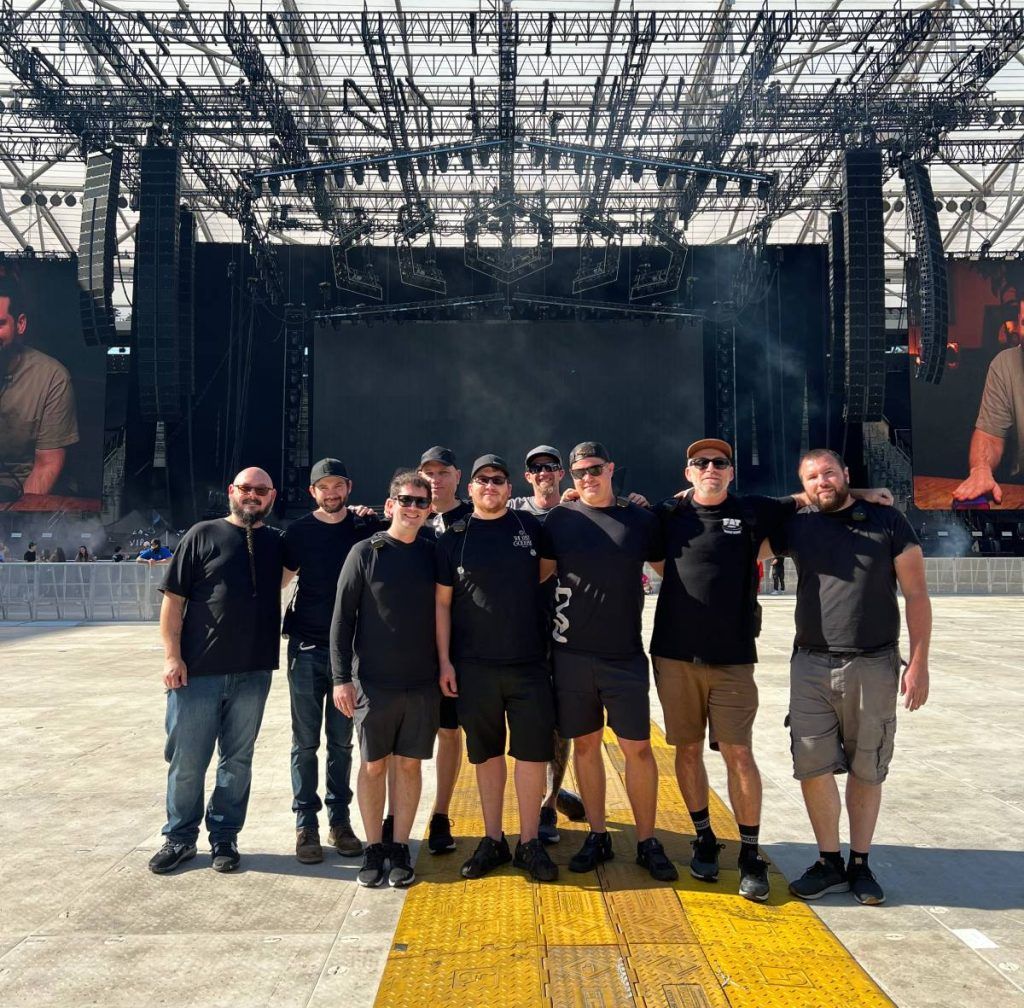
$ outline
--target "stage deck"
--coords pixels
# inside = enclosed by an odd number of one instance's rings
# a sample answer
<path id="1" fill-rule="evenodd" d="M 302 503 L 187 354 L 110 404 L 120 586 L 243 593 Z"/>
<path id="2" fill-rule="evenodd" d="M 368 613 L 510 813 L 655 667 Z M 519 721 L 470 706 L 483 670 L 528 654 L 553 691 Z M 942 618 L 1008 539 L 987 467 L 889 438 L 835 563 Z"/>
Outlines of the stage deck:
<path id="1" fill-rule="evenodd" d="M 729 842 L 718 884 L 698 884 L 685 870 L 692 830 L 673 781 L 671 752 L 655 732 L 661 783 L 659 830 L 682 875 L 675 885 L 655 884 L 633 861 L 633 836 L 615 740 L 606 745 L 610 815 L 617 858 L 593 875 L 572 875 L 565 867 L 585 827 L 559 821 L 563 841 L 551 851 L 564 870 L 558 883 L 537 887 L 511 867 L 471 883 L 457 876 L 481 829 L 472 772 L 466 767 L 452 810 L 459 850 L 448 856 L 418 855 L 418 883 L 408 892 L 360 889 L 354 882 L 358 862 L 329 854 L 322 865 L 302 866 L 295 859 L 288 763 L 290 736 L 285 674 L 277 675 L 257 749 L 249 822 L 241 838 L 242 870 L 232 877 L 213 873 L 206 851 L 170 877 L 151 876 L 145 864 L 160 842 L 164 786 L 161 650 L 155 625 L 0 624 L 0 837 L 0 1007 L 156 1004 L 254 1006 L 540 1006 L 874 1006 L 893 1002 L 903 1008 L 953 1008 L 1024 1003 L 1024 792 L 1019 769 L 1024 750 L 1024 686 L 1021 681 L 1024 598 L 937 598 L 932 701 L 913 716 L 901 711 L 893 771 L 888 782 L 871 861 L 889 897 L 883 907 L 860 907 L 848 894 L 829 896 L 810 907 L 787 896 L 785 885 L 816 857 L 798 786 L 791 778 L 784 715 L 793 600 L 768 596 L 759 670 L 761 705 L 754 744 L 765 782 L 763 849 L 776 865 L 770 902 L 758 906 L 736 896 L 735 827 L 721 802 L 714 806 L 715 826 Z M 417 835 L 421 835 L 430 809 L 434 771 L 428 765 Z M 711 783 L 725 795 L 721 760 L 709 753 Z M 508 802 L 506 830 L 516 832 Z"/>

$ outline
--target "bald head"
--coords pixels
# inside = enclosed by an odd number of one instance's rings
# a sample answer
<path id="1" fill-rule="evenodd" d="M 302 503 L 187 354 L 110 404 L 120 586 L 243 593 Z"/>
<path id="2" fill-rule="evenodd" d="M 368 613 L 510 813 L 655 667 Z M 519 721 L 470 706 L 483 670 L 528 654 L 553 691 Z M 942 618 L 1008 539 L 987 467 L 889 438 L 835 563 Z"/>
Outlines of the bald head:
<path id="1" fill-rule="evenodd" d="M 272 509 L 276 496 L 271 477 L 263 470 L 257 467 L 249 467 L 240 471 L 228 489 L 230 513 L 228 520 L 236 524 L 254 527 L 259 526 Z"/>

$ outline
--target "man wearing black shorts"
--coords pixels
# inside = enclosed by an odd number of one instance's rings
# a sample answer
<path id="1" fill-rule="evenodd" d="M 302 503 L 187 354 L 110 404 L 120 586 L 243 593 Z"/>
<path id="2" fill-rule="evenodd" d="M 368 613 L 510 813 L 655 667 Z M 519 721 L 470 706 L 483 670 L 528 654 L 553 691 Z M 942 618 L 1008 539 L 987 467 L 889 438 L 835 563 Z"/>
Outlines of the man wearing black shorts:
<path id="1" fill-rule="evenodd" d="M 408 886 L 415 880 L 407 842 L 421 793 L 421 761 L 431 758 L 438 725 L 439 699 L 434 609 L 434 540 L 419 536 L 430 507 L 429 483 L 413 471 L 394 476 L 385 508 L 390 527 L 351 548 L 339 579 L 330 635 L 335 704 L 342 713 L 356 721 L 362 760 L 357 781 L 357 796 L 368 844 L 357 880 L 363 886 Z M 395 769 L 392 791 L 393 839 L 386 845 L 381 841 L 388 763 Z"/>
<path id="2" fill-rule="evenodd" d="M 856 500 L 849 493 L 848 473 L 840 457 L 828 449 L 815 449 L 803 456 L 798 472 L 812 507 L 802 510 L 770 538 L 774 554 L 792 557 L 797 568 L 796 637 L 791 665 L 789 722 L 795 777 L 799 781 L 819 849 L 819 859 L 789 887 L 792 894 L 810 901 L 828 893 L 851 891 L 861 904 L 881 904 L 885 897 L 867 862 L 880 806 L 881 792 L 893 753 L 898 693 L 903 694 L 905 707 L 912 712 L 927 702 L 929 685 L 928 654 L 932 618 L 922 550 L 908 520 L 897 510 Z M 847 773 L 846 804 L 850 825 L 850 857 L 845 865 L 840 852 L 839 826 L 841 807 L 835 774 Z M 910 647 L 909 662 L 901 678 L 899 649 L 900 615 L 896 592 L 897 583 L 904 596 Z"/>
<path id="3" fill-rule="evenodd" d="M 440 724 L 435 765 L 436 779 L 435 800 L 429 824 L 428 849 L 433 854 L 442 854 L 455 850 L 456 844 L 451 831 L 451 821 L 448 814 L 461 767 L 462 757 L 462 738 L 455 699 L 442 695 L 440 702 Z M 433 446 L 425 451 L 420 460 L 419 473 L 430 485 L 432 496 L 432 508 L 425 527 L 426 532 L 432 530 L 438 539 L 454 523 L 466 518 L 473 510 L 473 504 L 458 497 L 458 489 L 461 477 L 454 452 L 443 446 Z"/>
<path id="4" fill-rule="evenodd" d="M 527 512 L 543 523 L 552 510 L 561 502 L 561 481 L 565 476 L 560 454 L 557 449 L 549 445 L 538 445 L 526 454 L 524 478 L 533 489 L 533 495 L 509 498 L 509 508 Z M 547 787 L 540 813 L 539 838 L 550 845 L 561 840 L 557 827 L 557 813 L 560 812 L 572 821 L 582 821 L 586 816 L 580 796 L 562 786 L 571 751 L 571 743 L 555 730 L 553 734 L 553 757 L 548 766 Z M 545 584 L 543 591 L 548 614 L 553 616 L 555 579 L 551 577 Z"/>
<path id="5" fill-rule="evenodd" d="M 643 597 L 641 577 L 645 561 L 660 565 L 664 557 L 659 521 L 653 513 L 613 495 L 612 484 L 614 465 L 607 450 L 598 442 L 582 442 L 569 455 L 570 472 L 581 499 L 555 508 L 543 526 L 541 575 L 558 572 L 557 603 L 553 631 L 553 666 L 560 734 L 575 741 L 574 764 L 591 830 L 581 850 L 571 859 L 570 870 L 584 872 L 615 856 L 605 825 L 605 772 L 601 756 L 605 712 L 625 758 L 627 792 L 636 822 L 637 861 L 659 880 L 675 880 L 679 874 L 654 835 L 658 774 L 650 742 L 649 673 L 641 639 Z"/>
<path id="6" fill-rule="evenodd" d="M 288 639 L 288 676 L 292 730 L 291 775 L 293 794 L 292 810 L 296 816 L 296 858 L 304 864 L 318 863 L 323 860 L 317 816 L 322 807 L 318 791 L 318 751 L 323 727 L 326 744 L 325 800 L 329 821 L 329 843 L 343 856 L 354 857 L 362 854 L 362 846 L 350 824 L 352 743 L 352 720 L 337 709 L 330 698 L 332 687 L 329 645 L 330 626 L 340 570 L 352 546 L 382 529 L 382 523 L 374 517 L 350 514 L 347 504 L 352 485 L 343 461 L 327 457 L 311 467 L 309 491 L 318 508 L 294 522 L 284 531 L 286 583 L 298 571 L 299 583 L 285 614 L 282 632 Z"/>
<path id="7" fill-rule="evenodd" d="M 507 509 L 511 477 L 503 458 L 490 453 L 475 460 L 469 485 L 475 511 L 444 533 L 437 546 L 437 632 L 441 689 L 445 696 L 457 698 L 459 719 L 466 733 L 469 761 L 475 765 L 486 833 L 472 857 L 461 867 L 464 878 L 478 878 L 513 859 L 501 825 L 506 779 L 506 717 L 508 724 L 508 752 L 515 760 L 515 782 L 520 814 L 520 837 L 513 862 L 539 881 L 552 881 L 559 875 L 537 835 L 539 808 L 544 791 L 547 762 L 552 758 L 554 704 L 546 655 L 538 555 L 540 523 L 527 514 Z"/>

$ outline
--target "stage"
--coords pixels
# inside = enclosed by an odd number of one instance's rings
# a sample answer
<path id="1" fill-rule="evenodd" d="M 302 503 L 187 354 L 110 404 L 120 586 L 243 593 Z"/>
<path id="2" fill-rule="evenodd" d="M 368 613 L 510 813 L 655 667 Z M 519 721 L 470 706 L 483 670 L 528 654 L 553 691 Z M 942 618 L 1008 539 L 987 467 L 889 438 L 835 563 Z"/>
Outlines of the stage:
<path id="1" fill-rule="evenodd" d="M 1024 991 L 1024 896 L 1019 871 L 1024 804 L 1018 773 L 1024 742 L 1019 656 L 1024 645 L 1024 598 L 935 598 L 931 701 L 920 713 L 900 712 L 897 748 L 871 860 L 889 898 L 884 907 L 860 907 L 847 895 L 829 896 L 810 909 L 789 899 L 777 873 L 770 904 L 759 908 L 736 897 L 726 860 L 719 885 L 703 888 L 687 876 L 673 886 L 656 887 L 631 863 L 628 824 L 614 814 L 615 884 L 563 871 L 558 887 L 535 893 L 537 933 L 548 940 L 546 985 L 524 986 L 508 1001 L 490 999 L 484 970 L 467 970 L 469 956 L 451 956 L 452 970 L 420 962 L 430 991 L 380 979 L 400 976 L 401 956 L 445 937 L 445 919 L 401 916 L 453 886 L 457 867 L 475 846 L 471 773 L 463 775 L 453 815 L 460 850 L 443 860 L 422 855 L 419 884 L 408 893 L 359 889 L 354 882 L 358 862 L 329 855 L 321 866 L 296 863 L 289 777 L 288 695 L 283 671 L 275 680 L 257 750 L 249 822 L 241 837 L 242 871 L 231 877 L 211 872 L 207 850 L 173 876 L 151 876 L 145 864 L 160 842 L 164 796 L 162 653 L 155 625 L 0 624 L 5 673 L 0 688 L 5 859 L 0 881 L 0 1005 L 70 1006 L 169 1003 L 240 1006 L 408 1004 L 454 1005 L 574 1005 L 592 988 L 600 953 L 570 957 L 565 948 L 601 931 L 595 901 L 631 893 L 676 895 L 697 942 L 673 927 L 634 954 L 637 933 L 616 930 L 591 947 L 622 950 L 619 985 L 603 990 L 607 1005 L 674 1005 L 675 991 L 652 982 L 640 967 L 668 954 L 678 966 L 670 986 L 705 982 L 707 1005 L 858 1005 L 894 1002 L 902 1008 L 947 1008 L 1008 1003 Z M 798 875 L 816 856 L 797 785 L 790 776 L 788 739 L 782 727 L 792 626 L 792 598 L 768 596 L 759 670 L 761 701 L 754 745 L 765 783 L 763 849 L 786 879 Z M 680 861 L 689 836 L 663 765 L 660 829 L 672 835 L 670 853 Z M 862 986 L 814 986 L 820 962 L 831 962 L 834 976 L 862 976 Z M 783 934 L 804 935 L 768 968 L 761 953 Z M 505 869 L 478 884 L 531 890 L 516 871 Z M 498 977 L 516 965 L 511 953 L 496 951 L 485 959 Z M 564 867 L 578 838 L 567 828 L 552 855 Z M 715 967 L 684 976 L 681 946 Z M 428 766 L 416 836 L 423 836 L 434 775 Z M 726 793 L 721 764 L 716 756 L 707 764 L 718 795 Z M 694 909 L 694 899 L 720 907 L 709 917 Z M 615 746 L 608 746 L 609 779 L 616 780 Z M 833 950 L 810 949 L 808 933 Z M 988 632 L 998 608 L 1000 633 Z M 804 931 L 781 927 L 798 917 Z M 732 943 L 730 958 L 713 943 Z"/>

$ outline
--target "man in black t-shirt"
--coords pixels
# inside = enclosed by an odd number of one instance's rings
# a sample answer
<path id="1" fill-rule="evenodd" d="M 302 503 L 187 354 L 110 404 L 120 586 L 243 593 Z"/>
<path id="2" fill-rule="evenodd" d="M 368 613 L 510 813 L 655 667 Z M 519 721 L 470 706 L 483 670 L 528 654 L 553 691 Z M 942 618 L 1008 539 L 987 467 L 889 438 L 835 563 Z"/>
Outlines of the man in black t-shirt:
<path id="1" fill-rule="evenodd" d="M 244 824 L 250 789 L 253 752 L 274 670 L 279 664 L 280 593 L 283 565 L 283 544 L 279 531 L 263 524 L 277 496 L 268 473 L 250 467 L 240 472 L 228 489 L 230 512 L 226 518 L 200 522 L 187 531 L 167 566 L 159 625 L 165 650 L 164 686 L 167 690 L 167 822 L 163 829 L 165 843 L 149 862 L 150 871 L 163 875 L 196 855 L 196 841 L 203 816 L 204 778 L 215 747 L 219 753 L 215 786 L 206 809 L 206 824 L 212 847 L 214 870 L 231 872 L 240 864 L 236 838 Z"/>
<path id="2" fill-rule="evenodd" d="M 654 835 L 658 774 L 650 742 L 649 671 L 641 640 L 643 598 L 641 578 L 645 561 L 660 569 L 664 554 L 658 518 L 648 510 L 614 496 L 612 485 L 614 465 L 606 448 L 598 442 L 582 442 L 571 451 L 568 463 L 580 500 L 560 505 L 547 517 L 542 534 L 542 578 L 557 571 L 556 607 L 553 630 L 553 667 L 560 734 L 574 741 L 574 764 L 591 830 L 581 850 L 570 860 L 570 871 L 589 871 L 614 856 L 605 821 L 605 772 L 601 753 L 605 713 L 625 757 L 627 790 L 637 829 L 637 861 L 659 880 L 674 880 L 679 874 Z"/>
<path id="3" fill-rule="evenodd" d="M 305 864 L 323 861 L 317 815 L 322 806 L 318 793 L 318 753 L 322 726 L 326 743 L 325 801 L 329 819 L 329 842 L 341 855 L 352 857 L 362 855 L 362 846 L 350 824 L 352 743 L 352 720 L 340 712 L 329 698 L 332 689 L 329 647 L 330 624 L 340 572 L 351 547 L 382 528 L 382 523 L 371 515 L 364 517 L 349 513 L 347 505 L 352 485 L 345 466 L 339 459 L 325 458 L 311 467 L 309 491 L 318 508 L 289 525 L 284 534 L 285 556 L 285 583 L 298 571 L 300 580 L 283 619 L 283 634 L 288 637 L 288 675 L 292 732 L 291 775 L 293 794 L 292 810 L 296 816 L 296 859 Z"/>
<path id="4" fill-rule="evenodd" d="M 554 705 L 547 663 L 538 555 L 540 523 L 528 514 L 508 509 L 510 473 L 502 457 L 490 453 L 474 461 L 470 484 L 474 513 L 453 525 L 438 541 L 436 560 L 437 643 L 443 695 L 457 699 L 459 719 L 466 733 L 469 759 L 475 766 L 486 832 L 472 857 L 462 866 L 462 877 L 477 878 L 511 860 L 538 881 L 553 881 L 559 874 L 538 836 L 538 812 L 545 789 L 546 766 L 553 756 Z M 506 717 L 508 722 L 508 752 L 515 760 L 515 780 L 520 816 L 520 838 L 513 857 L 501 827 L 506 780 Z"/>
<path id="5" fill-rule="evenodd" d="M 339 577 L 330 637 L 334 705 L 357 725 L 362 760 L 357 781 L 357 797 L 367 838 L 363 865 L 356 879 L 362 886 L 408 886 L 415 880 L 407 841 L 421 793 L 421 761 L 431 757 L 438 726 L 439 704 L 434 591 L 434 540 L 419 536 L 430 507 L 429 483 L 415 472 L 404 472 L 393 477 L 386 506 L 389 528 L 352 547 Z M 393 841 L 384 843 L 382 825 L 389 763 L 395 773 L 390 796 L 393 812 Z"/>
<path id="6" fill-rule="evenodd" d="M 767 864 L 758 854 L 762 785 L 752 750 L 752 729 L 759 701 L 753 666 L 757 659 L 755 640 L 760 628 L 760 608 L 757 602 L 757 558 L 762 541 L 796 511 L 795 500 L 729 494 L 733 471 L 731 445 L 716 438 L 704 438 L 688 446 L 685 474 L 693 489 L 658 506 L 665 541 L 666 565 L 657 603 L 651 647 L 657 687 L 663 710 L 668 744 L 676 746 L 676 777 L 696 831 L 689 871 L 695 878 L 712 882 L 719 876 L 719 846 L 710 822 L 708 780 L 702 754 L 706 725 L 710 722 L 712 747 L 720 749 L 727 767 L 730 797 L 741 837 L 739 893 L 747 898 L 763 902 L 769 895 Z"/>
<path id="7" fill-rule="evenodd" d="M 831 892 L 852 891 L 859 903 L 879 904 L 885 896 L 867 863 L 880 805 L 881 791 L 893 752 L 898 692 L 904 694 L 906 708 L 912 711 L 926 703 L 929 685 L 928 658 L 931 616 L 922 551 L 909 521 L 897 510 L 854 500 L 849 491 L 847 469 L 837 454 L 824 448 L 805 454 L 798 470 L 812 508 L 803 510 L 770 538 L 774 554 L 792 556 L 797 569 L 796 636 L 792 661 L 789 716 L 795 776 L 799 781 L 819 849 L 819 860 L 789 886 L 793 895 L 812 900 Z M 839 822 L 841 807 L 835 775 L 847 772 L 846 803 L 850 826 L 850 858 L 845 865 L 840 852 Z M 901 681 L 899 648 L 900 618 L 896 584 L 904 595 L 911 656 Z"/>
<path id="8" fill-rule="evenodd" d="M 462 764 L 462 738 L 455 699 L 442 695 L 440 702 L 440 724 L 435 764 L 436 778 L 435 800 L 429 824 L 428 848 L 432 854 L 443 854 L 454 850 L 456 846 L 451 830 L 451 823 L 448 814 Z M 466 518 L 473 510 L 473 504 L 458 497 L 458 491 L 461 475 L 454 452 L 443 446 L 433 446 L 425 451 L 421 457 L 418 472 L 430 485 L 432 497 L 432 510 L 425 527 L 428 533 L 432 530 L 438 539 L 454 523 Z"/>

